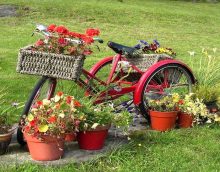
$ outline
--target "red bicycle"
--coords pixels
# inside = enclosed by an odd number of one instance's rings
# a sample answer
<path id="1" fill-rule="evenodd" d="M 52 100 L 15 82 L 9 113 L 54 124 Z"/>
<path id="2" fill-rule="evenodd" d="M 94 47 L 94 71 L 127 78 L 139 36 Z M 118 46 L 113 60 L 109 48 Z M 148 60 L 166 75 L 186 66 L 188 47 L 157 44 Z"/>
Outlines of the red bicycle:
<path id="1" fill-rule="evenodd" d="M 132 104 L 134 104 L 143 116 L 149 121 L 148 108 L 148 99 L 157 99 L 164 95 L 168 95 L 174 92 L 183 93 L 188 93 L 192 91 L 192 86 L 196 81 L 191 69 L 187 65 L 180 61 L 169 58 L 164 59 L 157 62 L 144 71 L 139 68 L 135 65 L 129 62 L 128 56 L 132 57 L 134 53 L 137 49 L 133 47 L 129 47 L 112 42 L 108 42 L 108 46 L 116 53 L 116 55 L 104 58 L 98 62 L 88 71 L 83 68 L 81 76 L 75 83 L 85 90 L 85 95 L 95 97 L 94 103 L 110 102 L 115 107 L 116 111 L 120 111 L 123 108 L 127 108 Z M 76 87 L 71 84 L 67 84 L 63 81 L 58 79 L 45 76 L 42 76 L 34 88 L 27 102 L 23 111 L 23 116 L 29 113 L 31 107 L 37 100 L 46 98 L 50 99 L 56 91 L 63 90 L 67 87 L 69 87 L 69 92 Z M 17 139 L 20 144 L 24 144 L 23 136 L 20 127 L 17 132 Z M 100 39 L 96 39 L 100 42 L 104 42 Z M 124 68 L 119 66 L 125 66 Z"/>

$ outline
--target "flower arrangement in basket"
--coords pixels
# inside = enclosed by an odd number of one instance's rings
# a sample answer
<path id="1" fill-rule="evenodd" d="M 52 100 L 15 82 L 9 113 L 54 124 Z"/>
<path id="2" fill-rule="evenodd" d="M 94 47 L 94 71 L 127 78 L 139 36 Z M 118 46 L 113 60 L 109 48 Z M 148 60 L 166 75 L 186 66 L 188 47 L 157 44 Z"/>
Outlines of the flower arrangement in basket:
<path id="1" fill-rule="evenodd" d="M 78 131 L 79 127 L 79 121 L 77 118 L 79 114 L 77 109 L 82 105 L 76 100 L 75 100 L 73 96 L 64 95 L 62 92 L 58 92 L 55 97 L 50 100 L 45 99 L 41 101 L 37 101 L 34 105 L 30 112 L 25 119 L 25 123 L 23 127 L 23 132 L 29 148 L 32 158 L 36 160 L 53 160 L 58 159 L 63 156 L 64 142 L 65 134 Z M 43 149 L 47 149 L 46 151 Z"/>
<path id="2" fill-rule="evenodd" d="M 90 28 L 85 31 L 85 34 L 69 31 L 66 27 L 62 26 L 57 26 L 54 24 L 52 24 L 47 27 L 48 36 L 47 36 L 43 39 L 39 39 L 34 45 L 32 49 L 33 50 L 59 54 L 74 55 L 88 55 L 92 53 L 92 49 L 91 51 L 89 44 L 90 46 L 94 41 L 93 36 L 98 36 L 100 32 L 98 29 L 94 29 Z M 72 40 L 70 39 L 74 39 L 74 41 Z M 78 41 L 75 40 L 77 39 Z"/>
<path id="3" fill-rule="evenodd" d="M 171 94 L 173 95 L 168 95 L 161 98 L 162 99 L 150 100 L 147 102 L 150 108 L 150 114 L 151 124 L 151 128 L 155 130 L 164 131 L 169 130 L 175 127 L 175 124 L 177 116 L 178 103 L 180 99 L 180 95 L 176 93 Z"/>
<path id="4" fill-rule="evenodd" d="M 83 64 L 86 56 L 92 53 L 90 46 L 94 41 L 94 37 L 99 35 L 99 29 L 87 29 L 84 34 L 73 32 L 69 30 L 63 26 L 57 26 L 52 24 L 47 27 L 40 25 L 36 29 L 40 32 L 36 32 L 44 35 L 44 39 L 39 39 L 34 45 L 28 46 L 20 49 L 18 57 L 17 71 L 21 73 L 37 75 L 49 76 L 51 77 L 72 80 L 77 80 L 81 73 Z"/>
<path id="5" fill-rule="evenodd" d="M 159 42 L 157 40 L 153 40 L 153 42 L 151 43 L 149 43 L 143 40 L 140 40 L 138 44 L 133 47 L 136 49 L 133 54 L 125 54 L 125 56 L 127 60 L 129 63 L 123 63 L 125 64 L 123 65 L 127 67 L 120 66 L 119 65 L 117 71 L 122 70 L 127 74 L 128 73 L 128 69 L 131 65 L 129 64 L 131 64 L 137 67 L 142 71 L 145 71 L 154 64 L 162 60 L 171 59 L 175 57 L 176 55 L 176 53 L 170 48 L 161 47 Z M 140 76 L 136 70 L 132 70 L 131 72 L 130 70 L 130 77 L 127 77 L 127 79 L 131 78 L 140 77 Z"/>
<path id="6" fill-rule="evenodd" d="M 137 51 L 141 54 L 167 54 L 169 56 L 175 57 L 176 55 L 176 53 L 171 49 L 173 48 L 161 47 L 160 48 L 160 44 L 157 40 L 153 40 L 153 42 L 149 44 L 149 43 L 143 40 L 141 40 L 140 39 L 139 44 L 135 45 L 136 50 L 137 49 L 141 51 Z"/>

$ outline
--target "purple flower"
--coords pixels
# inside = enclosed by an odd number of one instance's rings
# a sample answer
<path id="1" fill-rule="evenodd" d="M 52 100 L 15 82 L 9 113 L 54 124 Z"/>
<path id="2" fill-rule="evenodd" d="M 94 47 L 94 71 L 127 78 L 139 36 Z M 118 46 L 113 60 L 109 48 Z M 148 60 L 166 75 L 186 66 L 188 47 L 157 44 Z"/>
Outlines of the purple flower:
<path id="1" fill-rule="evenodd" d="M 156 39 L 152 41 L 157 45 L 158 48 L 160 45 L 160 44 Z"/>
<path id="2" fill-rule="evenodd" d="M 149 45 L 146 41 L 142 40 L 140 40 L 141 43 L 147 46 L 148 45 Z"/>
<path id="3" fill-rule="evenodd" d="M 134 46 L 134 48 L 139 49 L 142 47 L 140 46 L 142 45 L 138 44 Z"/>

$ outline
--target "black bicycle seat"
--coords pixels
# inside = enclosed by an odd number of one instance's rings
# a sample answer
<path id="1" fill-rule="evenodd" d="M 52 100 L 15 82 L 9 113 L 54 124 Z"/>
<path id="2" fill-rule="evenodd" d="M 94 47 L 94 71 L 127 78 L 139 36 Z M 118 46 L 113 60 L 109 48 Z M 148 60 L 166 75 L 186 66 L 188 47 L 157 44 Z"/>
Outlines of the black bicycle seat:
<path id="1" fill-rule="evenodd" d="M 135 48 L 126 46 L 116 43 L 109 41 L 107 44 L 109 47 L 117 53 L 120 54 L 127 54 L 133 56 L 131 55 L 135 52 L 134 51 L 138 50 Z"/>

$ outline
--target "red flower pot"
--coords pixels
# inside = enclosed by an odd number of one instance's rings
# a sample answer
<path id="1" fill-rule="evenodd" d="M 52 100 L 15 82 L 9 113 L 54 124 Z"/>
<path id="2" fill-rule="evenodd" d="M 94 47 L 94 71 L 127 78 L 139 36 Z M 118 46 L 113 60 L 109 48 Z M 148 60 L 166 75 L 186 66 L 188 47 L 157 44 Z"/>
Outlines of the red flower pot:
<path id="1" fill-rule="evenodd" d="M 24 133 L 25 138 L 27 142 L 30 154 L 32 158 L 32 159 L 40 161 L 50 161 L 59 159 L 63 156 L 64 152 L 64 140 L 63 138 L 59 138 L 48 136 L 44 136 L 42 141 L 33 136 L 27 135 L 29 134 Z"/>
<path id="2" fill-rule="evenodd" d="M 103 148 L 105 140 L 108 134 L 108 130 L 110 126 L 99 126 L 94 130 L 84 131 L 80 131 L 77 135 L 77 139 L 79 146 L 80 149 L 89 150 L 98 150 Z"/>
<path id="3" fill-rule="evenodd" d="M 153 130 L 164 131 L 170 130 L 175 127 L 176 120 L 177 116 L 177 111 L 167 112 L 151 111 L 150 110 L 151 123 L 151 127 Z"/>
<path id="4" fill-rule="evenodd" d="M 69 133 L 65 134 L 65 141 L 68 142 L 76 141 L 76 133 Z"/>
<path id="5" fill-rule="evenodd" d="M 188 128 L 192 127 L 193 120 L 193 116 L 191 115 L 185 114 L 187 113 L 179 113 L 178 116 L 178 126 L 181 128 Z"/>

